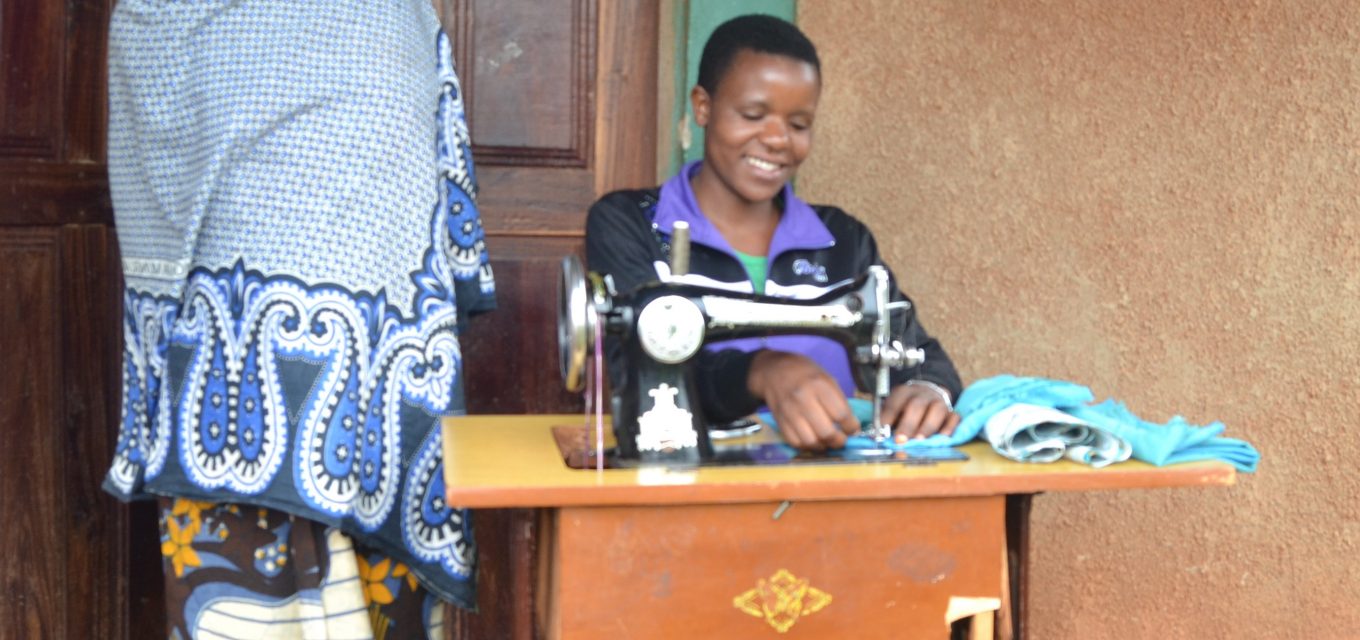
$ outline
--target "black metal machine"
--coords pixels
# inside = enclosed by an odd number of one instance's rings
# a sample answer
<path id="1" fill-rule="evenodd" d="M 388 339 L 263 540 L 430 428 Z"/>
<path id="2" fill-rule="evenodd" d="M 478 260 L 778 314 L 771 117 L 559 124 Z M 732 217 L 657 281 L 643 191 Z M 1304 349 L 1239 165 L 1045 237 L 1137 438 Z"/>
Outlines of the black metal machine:
<path id="1" fill-rule="evenodd" d="M 907 349 L 889 333 L 891 312 L 911 313 L 909 301 L 890 302 L 887 269 L 876 265 L 860 278 L 813 300 L 797 300 L 739 293 L 678 282 L 688 269 L 688 229 L 678 227 L 673 235 L 670 266 L 658 262 L 657 279 L 628 292 L 616 292 L 609 278 L 586 272 L 574 255 L 563 259 L 558 322 L 561 369 L 566 389 L 577 392 L 584 388 L 587 364 L 594 350 L 596 336 L 613 335 L 623 342 L 625 367 L 621 384 L 612 390 L 612 412 L 618 459 L 631 462 L 690 465 L 709 460 L 713 455 L 708 422 L 703 415 L 695 388 L 692 362 L 706 343 L 734 338 L 797 334 L 826 336 L 844 345 L 852 360 L 858 388 L 874 396 L 874 419 L 866 434 L 881 442 L 890 436 L 891 428 L 881 422 L 882 402 L 889 392 L 889 369 L 918 366 L 925 358 L 921 349 Z"/>

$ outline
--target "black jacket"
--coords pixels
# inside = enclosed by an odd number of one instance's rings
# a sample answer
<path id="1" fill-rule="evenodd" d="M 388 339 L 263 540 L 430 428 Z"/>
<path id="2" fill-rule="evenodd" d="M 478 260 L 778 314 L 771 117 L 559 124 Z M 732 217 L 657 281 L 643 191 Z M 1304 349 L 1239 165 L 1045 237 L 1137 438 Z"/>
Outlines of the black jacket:
<path id="1" fill-rule="evenodd" d="M 600 198 L 589 210 L 586 228 L 587 269 L 611 276 L 620 294 L 656 279 L 655 261 L 669 261 L 669 232 L 653 225 L 659 188 L 617 191 Z M 872 233 L 864 224 L 836 207 L 814 205 L 812 209 L 834 239 L 829 246 L 813 249 L 794 248 L 774 254 L 768 268 L 766 294 L 788 297 L 811 297 L 864 274 L 872 264 L 884 265 Z M 714 422 L 724 422 L 753 413 L 763 402 L 748 392 L 746 381 L 753 353 L 729 349 L 700 353 L 695 376 L 705 413 Z M 926 332 L 912 312 L 906 326 L 895 327 L 893 334 L 909 347 L 924 348 L 926 361 L 915 369 L 892 371 L 893 386 L 915 378 L 943 386 L 956 400 L 961 390 L 960 378 L 944 349 Z M 729 289 L 751 291 L 747 272 L 735 256 L 723 250 L 695 242 L 691 246 L 690 273 Z M 617 385 L 620 381 L 622 348 L 607 340 L 611 380 Z M 905 299 L 893 278 L 890 290 L 893 301 Z"/>

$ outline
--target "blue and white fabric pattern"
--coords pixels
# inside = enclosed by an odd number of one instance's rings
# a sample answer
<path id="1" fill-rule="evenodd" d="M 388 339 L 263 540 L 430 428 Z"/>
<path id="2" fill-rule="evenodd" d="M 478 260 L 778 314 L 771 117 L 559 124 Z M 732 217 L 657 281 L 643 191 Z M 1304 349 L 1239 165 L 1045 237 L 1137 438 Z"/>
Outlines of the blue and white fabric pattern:
<path id="1" fill-rule="evenodd" d="M 475 201 L 476 185 L 463 106 L 449 45 L 428 2 L 412 0 L 376 5 L 355 0 L 319 2 L 122 0 L 116 7 L 110 33 L 110 180 L 125 276 L 122 428 L 105 488 L 125 500 L 160 495 L 257 504 L 339 527 L 399 559 L 434 593 L 467 606 L 473 602 L 474 553 L 467 514 L 444 505 L 439 417 L 464 412 L 459 330 L 468 315 L 494 308 L 494 283 Z"/>

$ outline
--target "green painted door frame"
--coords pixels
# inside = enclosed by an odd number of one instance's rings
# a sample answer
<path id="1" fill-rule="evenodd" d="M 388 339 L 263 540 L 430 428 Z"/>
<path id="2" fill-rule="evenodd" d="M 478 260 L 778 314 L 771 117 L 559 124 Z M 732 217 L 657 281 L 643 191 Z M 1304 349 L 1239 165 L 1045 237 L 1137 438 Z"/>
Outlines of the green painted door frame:
<path id="1" fill-rule="evenodd" d="M 665 161 L 657 164 L 664 174 L 658 178 L 663 179 L 675 174 L 683 163 L 702 157 L 703 143 L 703 131 L 694 124 L 689 101 L 689 90 L 697 83 L 698 67 L 704 44 L 714 29 L 726 20 L 741 15 L 756 13 L 772 15 L 792 22 L 796 20 L 796 0 L 672 0 L 670 19 L 674 26 L 674 47 L 670 75 L 673 79 L 671 113 L 665 125 L 673 135 L 661 135 L 659 139 L 667 148 L 664 157 Z"/>

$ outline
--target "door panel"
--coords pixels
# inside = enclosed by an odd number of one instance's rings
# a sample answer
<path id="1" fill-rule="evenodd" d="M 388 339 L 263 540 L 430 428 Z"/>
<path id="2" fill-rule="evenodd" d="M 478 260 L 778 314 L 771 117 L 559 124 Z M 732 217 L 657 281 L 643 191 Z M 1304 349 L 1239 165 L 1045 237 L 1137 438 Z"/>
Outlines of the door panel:
<path id="1" fill-rule="evenodd" d="M 586 210 L 600 194 L 618 188 L 648 186 L 655 182 L 655 110 L 657 6 L 645 0 L 578 0 L 544 4 L 530 0 L 445 0 L 438 6 L 446 28 L 455 38 L 455 54 L 469 112 L 474 160 L 480 184 L 478 200 L 497 277 L 499 310 L 475 319 L 464 340 L 469 410 L 473 413 L 572 411 L 581 408 L 581 400 L 564 393 L 557 372 L 556 333 L 556 294 L 560 258 L 581 251 Z"/>
<path id="2" fill-rule="evenodd" d="M 66 17 L 65 6 L 54 2 L 5 2 L 0 10 L 0 43 L 3 47 L 3 63 L 0 67 L 0 94 L 6 97 L 0 107 L 0 157 L 57 160 L 61 147 L 61 112 L 52 106 L 62 104 L 61 83 L 47 81 L 61 68 L 62 39 L 60 28 Z"/>
<path id="3" fill-rule="evenodd" d="M 593 107 L 594 49 L 596 42 L 595 3 L 590 0 L 572 0 L 550 3 L 500 2 L 496 0 L 470 0 L 457 3 L 460 14 L 456 21 L 456 55 L 469 102 L 468 116 L 480 152 L 478 159 L 489 166 L 518 165 L 548 167 L 556 166 L 585 168 L 589 165 Z"/>
<path id="4" fill-rule="evenodd" d="M 473 319 L 463 341 L 469 413 L 576 412 L 584 408 L 580 397 L 564 392 L 558 371 L 556 336 L 556 300 L 561 257 L 582 251 L 585 214 L 592 201 L 609 190 L 655 184 L 658 6 L 649 0 L 575 0 L 547 3 L 530 0 L 443 0 L 438 8 L 452 38 L 466 100 L 480 190 L 478 199 L 498 288 L 498 310 Z M 530 638 L 538 635 L 533 622 L 538 531 L 536 514 L 530 510 L 484 510 L 474 513 L 480 557 L 478 614 L 456 611 L 450 625 L 451 638 Z"/>
<path id="5" fill-rule="evenodd" d="M 98 489 L 113 446 L 115 418 L 116 336 L 107 328 L 117 326 L 116 263 L 106 225 L 68 225 L 60 226 L 0 226 L 0 355 L 0 507 L 0 544 L 11 551 L 0 556 L 0 576 L 6 596 L 0 599 L 0 638 L 123 637 L 122 618 L 126 565 L 125 508 Z"/>
<path id="6" fill-rule="evenodd" d="M 60 614 L 65 608 L 62 597 L 65 560 L 63 545 L 59 544 L 64 498 L 58 470 L 59 441 L 34 427 L 60 425 L 60 372 L 52 366 L 27 368 L 22 374 L 0 377 L 0 396 L 9 400 L 3 406 L 4 429 L 0 431 L 0 516 L 6 524 L 3 529 L 4 544 L 23 553 L 7 553 L 0 562 L 0 574 L 7 596 L 0 608 L 0 630 L 12 630 L 16 637 L 59 637 L 67 635 Z M 9 275 L 0 284 L 0 294 L 7 303 L 0 306 L 0 326 L 19 327 L 30 317 L 58 318 L 59 303 L 56 293 L 60 258 L 58 229 L 8 229 L 0 246 L 0 260 Z M 0 352 L 15 363 L 51 361 L 51 354 L 61 353 L 59 327 L 47 323 L 28 332 L 0 332 Z M 48 561 L 36 563 L 30 561 L 35 555 Z"/>
<path id="7" fill-rule="evenodd" d="M 116 429 L 119 344 L 119 278 L 104 163 L 105 42 L 110 3 L 97 0 L 0 0 L 0 548 L 8 550 L 0 556 L 0 638 L 127 638 L 127 509 L 99 490 L 103 470 L 111 456 Z"/>

